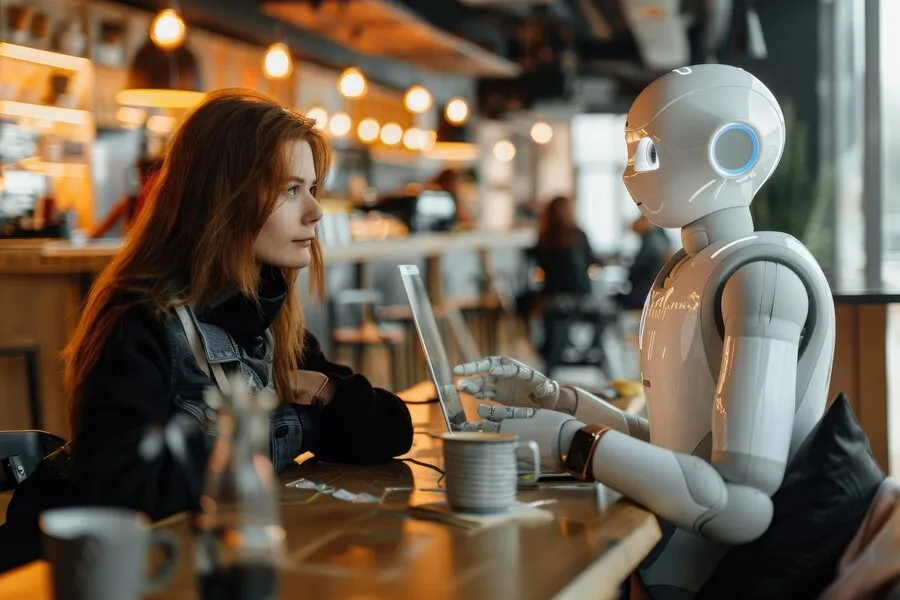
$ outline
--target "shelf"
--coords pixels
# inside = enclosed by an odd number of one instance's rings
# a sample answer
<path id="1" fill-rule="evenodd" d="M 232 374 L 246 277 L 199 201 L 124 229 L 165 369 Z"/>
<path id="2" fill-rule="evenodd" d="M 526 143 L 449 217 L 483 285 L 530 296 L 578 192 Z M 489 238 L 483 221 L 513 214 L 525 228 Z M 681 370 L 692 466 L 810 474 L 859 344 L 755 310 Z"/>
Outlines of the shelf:
<path id="1" fill-rule="evenodd" d="M 84 72 L 90 69 L 92 63 L 88 59 L 19 45 L 0 41 L 0 57 L 23 61 L 74 72 Z"/>
<path id="2" fill-rule="evenodd" d="M 92 116 L 89 111 L 78 109 L 27 103 L 8 100 L 0 100 L 0 115 L 9 117 L 26 118 L 78 125 L 92 126 Z"/>

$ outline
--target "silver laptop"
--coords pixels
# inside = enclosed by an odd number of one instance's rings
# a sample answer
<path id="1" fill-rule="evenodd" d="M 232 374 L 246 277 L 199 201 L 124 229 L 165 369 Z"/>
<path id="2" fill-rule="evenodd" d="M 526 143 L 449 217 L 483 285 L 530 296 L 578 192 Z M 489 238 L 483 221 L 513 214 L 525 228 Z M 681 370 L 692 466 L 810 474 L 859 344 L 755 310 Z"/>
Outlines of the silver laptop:
<path id="1" fill-rule="evenodd" d="M 467 420 L 464 408 L 457 390 L 452 367 L 447 354 L 427 291 L 417 266 L 413 265 L 399 265 L 399 270 L 425 357 L 430 376 L 435 386 L 437 396 L 448 431 L 458 431 Z"/>

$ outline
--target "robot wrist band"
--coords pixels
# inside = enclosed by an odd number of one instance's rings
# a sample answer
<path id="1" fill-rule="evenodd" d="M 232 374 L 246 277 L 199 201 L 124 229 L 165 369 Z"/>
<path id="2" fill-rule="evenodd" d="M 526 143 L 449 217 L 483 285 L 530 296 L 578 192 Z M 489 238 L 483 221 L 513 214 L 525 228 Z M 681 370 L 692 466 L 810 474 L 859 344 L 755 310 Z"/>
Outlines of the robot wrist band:
<path id="1" fill-rule="evenodd" d="M 583 481 L 594 481 L 593 470 L 593 463 L 594 455 L 601 438 L 611 429 L 604 425 L 586 425 L 575 433 L 568 453 L 564 459 L 565 468 L 569 473 Z"/>

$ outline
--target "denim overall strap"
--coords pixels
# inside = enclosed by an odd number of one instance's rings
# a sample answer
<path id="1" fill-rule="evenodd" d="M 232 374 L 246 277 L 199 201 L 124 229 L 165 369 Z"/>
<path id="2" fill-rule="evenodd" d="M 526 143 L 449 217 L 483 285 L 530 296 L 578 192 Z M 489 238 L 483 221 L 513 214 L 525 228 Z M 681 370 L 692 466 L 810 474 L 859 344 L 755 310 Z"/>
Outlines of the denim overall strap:
<path id="1" fill-rule="evenodd" d="M 223 395 L 227 395 L 230 389 L 229 383 L 221 364 L 217 363 L 210 364 L 206 357 L 202 341 L 193 318 L 192 311 L 183 305 L 178 305 L 175 309 L 197 362 L 201 369 L 209 375 L 211 373 L 216 382 L 218 388 Z"/>

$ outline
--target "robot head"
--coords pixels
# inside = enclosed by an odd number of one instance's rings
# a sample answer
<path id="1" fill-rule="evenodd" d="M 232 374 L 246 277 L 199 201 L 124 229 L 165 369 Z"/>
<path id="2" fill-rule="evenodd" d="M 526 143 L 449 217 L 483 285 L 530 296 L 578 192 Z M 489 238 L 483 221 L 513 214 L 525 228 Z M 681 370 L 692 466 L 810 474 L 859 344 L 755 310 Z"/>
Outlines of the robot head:
<path id="1" fill-rule="evenodd" d="M 780 161 L 785 143 L 785 125 L 782 110 L 770 90 L 752 75 L 736 67 L 714 64 L 705 64 L 677 69 L 655 80 L 640 93 L 628 113 L 625 132 L 628 151 L 628 161 L 623 177 L 626 188 L 644 215 L 653 223 L 663 228 L 681 228 L 708 214 L 725 208 L 749 206 L 755 194 L 771 175 Z"/>

